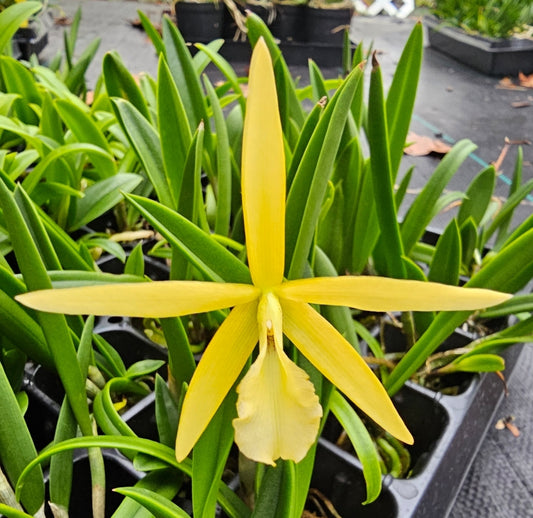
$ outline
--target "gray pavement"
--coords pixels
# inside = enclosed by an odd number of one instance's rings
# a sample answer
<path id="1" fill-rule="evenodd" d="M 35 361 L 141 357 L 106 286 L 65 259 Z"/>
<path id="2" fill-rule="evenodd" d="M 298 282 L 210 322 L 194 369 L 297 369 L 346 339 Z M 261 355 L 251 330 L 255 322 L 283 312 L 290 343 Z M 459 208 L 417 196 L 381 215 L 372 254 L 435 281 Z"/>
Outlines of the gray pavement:
<path id="1" fill-rule="evenodd" d="M 533 106 L 518 109 L 511 106 L 514 101 L 533 101 L 533 91 L 498 89 L 498 79 L 477 73 L 430 48 L 426 48 L 412 127 L 413 132 L 430 136 L 439 132 L 448 143 L 468 137 L 478 145 L 475 154 L 469 158 L 449 186 L 450 190 L 463 190 L 473 177 L 486 164 L 497 159 L 504 144 L 504 139 L 533 141 Z M 533 351 L 529 345 L 524 351 L 509 383 L 509 394 L 497 411 L 450 515 L 451 518 L 533 518 Z M 102 57 L 107 50 L 117 50 L 130 70 L 135 73 L 145 71 L 155 76 L 157 60 L 151 44 L 144 33 L 131 27 L 129 21 L 135 18 L 137 9 L 141 9 L 155 22 L 159 21 L 163 10 L 168 4 L 139 3 L 134 1 L 102 0 L 60 0 L 56 3 L 70 16 L 81 5 L 83 13 L 78 42 L 78 53 L 97 36 L 102 38 L 100 49 L 87 77 L 90 85 L 94 83 L 100 71 Z M 353 42 L 363 41 L 381 51 L 379 56 L 386 83 L 390 80 L 404 43 L 415 20 L 398 21 L 382 16 L 374 18 L 356 18 L 351 29 Z M 414 191 L 422 187 L 438 162 L 434 157 L 406 158 L 403 166 L 415 165 L 416 171 L 412 187 Z M 505 198 L 517 150 L 511 149 L 498 180 L 497 195 Z M 494 425 L 498 419 L 512 414 L 521 433 L 516 438 L 507 430 L 497 430 Z M 43 56 L 50 56 L 62 46 L 62 27 L 54 27 L 50 36 L 50 43 Z M 533 146 L 525 146 L 524 151 L 524 180 L 533 178 Z M 533 207 L 531 198 L 518 209 L 518 217 L 521 221 L 531 214 Z M 306 67 L 291 67 L 294 74 L 306 81 Z M 339 71 L 333 68 L 324 70 L 326 77 L 334 77 Z M 436 221 L 437 227 L 444 224 L 444 216 Z M 246 64 L 236 65 L 237 70 L 244 70 Z"/>

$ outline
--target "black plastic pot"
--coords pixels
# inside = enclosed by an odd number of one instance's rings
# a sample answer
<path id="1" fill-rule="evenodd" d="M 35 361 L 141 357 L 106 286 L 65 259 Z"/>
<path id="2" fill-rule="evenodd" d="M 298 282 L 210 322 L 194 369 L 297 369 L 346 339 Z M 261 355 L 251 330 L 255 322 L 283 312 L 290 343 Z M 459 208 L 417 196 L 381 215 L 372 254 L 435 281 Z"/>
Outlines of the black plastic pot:
<path id="1" fill-rule="evenodd" d="M 250 3 L 246 2 L 245 9 L 254 13 L 258 16 L 264 21 L 266 25 L 270 27 L 274 22 L 276 14 L 273 4 L 266 4 L 269 6 L 262 5 L 258 3 Z"/>
<path id="2" fill-rule="evenodd" d="M 48 43 L 48 32 L 39 33 L 35 28 L 31 27 L 19 28 L 13 38 L 14 55 L 17 59 L 28 60 L 34 54 L 38 56 Z"/>
<path id="3" fill-rule="evenodd" d="M 504 39 L 491 39 L 468 34 L 457 28 L 447 26 L 435 18 L 429 16 L 425 21 L 428 31 L 429 42 L 431 47 L 485 74 L 498 76 L 511 75 L 516 75 L 520 72 L 527 74 L 533 73 L 533 40 L 516 38 Z"/>
<path id="4" fill-rule="evenodd" d="M 345 30 L 349 30 L 353 10 L 349 8 L 343 9 L 324 9 L 307 7 L 306 20 L 306 25 L 307 41 L 312 42 L 319 42 L 334 45 L 342 46 L 344 37 Z"/>
<path id="5" fill-rule="evenodd" d="M 175 9 L 177 25 L 182 35 L 187 42 L 202 42 L 206 43 L 221 37 L 224 17 L 224 11 L 223 6 L 219 3 L 203 3 L 185 2 L 181 1 L 175 3 Z"/>
<path id="6" fill-rule="evenodd" d="M 306 9 L 305 5 L 276 4 L 276 17 L 272 26 L 272 34 L 283 42 L 298 42 L 305 41 L 306 37 Z"/>

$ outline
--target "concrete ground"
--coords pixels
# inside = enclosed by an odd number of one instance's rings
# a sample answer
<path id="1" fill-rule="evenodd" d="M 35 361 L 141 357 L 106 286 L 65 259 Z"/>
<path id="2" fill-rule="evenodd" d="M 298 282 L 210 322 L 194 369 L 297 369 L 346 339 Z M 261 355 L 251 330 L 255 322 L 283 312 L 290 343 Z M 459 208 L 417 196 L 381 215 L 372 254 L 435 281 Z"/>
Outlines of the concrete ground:
<path id="1" fill-rule="evenodd" d="M 485 165 L 497 159 L 504 144 L 504 139 L 533 141 L 533 106 L 513 108 L 513 102 L 533 102 L 533 90 L 499 89 L 499 78 L 485 76 L 462 65 L 430 48 L 426 48 L 412 127 L 415 133 L 433 137 L 436 133 L 449 143 L 468 137 L 478 145 L 476 152 L 467 160 L 449 186 L 449 190 L 462 190 Z M 533 350 L 527 346 L 509 383 L 509 395 L 499 407 L 450 515 L 454 518 L 533 518 L 533 360 Z M 113 0 L 60 0 L 56 3 L 70 17 L 80 5 L 83 13 L 78 42 L 79 53 L 96 37 L 102 37 L 100 50 L 88 73 L 89 84 L 93 84 L 100 71 L 102 55 L 110 49 L 117 50 L 132 73 L 146 71 L 155 76 L 157 59 L 151 44 L 143 32 L 131 27 L 129 21 L 136 18 L 137 9 L 142 9 L 155 23 L 160 20 L 162 10 L 169 5 Z M 386 83 L 390 82 L 395 65 L 415 19 L 399 21 L 383 16 L 372 18 L 355 17 L 352 28 L 352 40 L 378 49 Z M 404 167 L 415 165 L 412 192 L 421 188 L 438 163 L 438 159 L 433 157 L 405 158 Z M 513 146 L 504 162 L 498 179 L 497 196 L 506 197 L 517 149 Z M 42 56 L 49 56 L 62 47 L 62 27 L 53 27 L 49 45 Z M 497 430 L 494 426 L 498 418 L 515 416 L 514 422 L 521 432 L 516 438 L 507 430 Z M 533 178 L 533 146 L 524 146 L 524 181 Z M 517 218 L 522 221 L 533 212 L 533 197 L 519 206 Z M 290 67 L 294 74 L 306 81 L 306 66 Z M 339 71 L 333 68 L 323 70 L 326 77 L 334 77 Z M 245 64 L 236 64 L 237 70 L 244 70 Z M 445 221 L 442 217 L 436 221 L 437 227 Z"/>

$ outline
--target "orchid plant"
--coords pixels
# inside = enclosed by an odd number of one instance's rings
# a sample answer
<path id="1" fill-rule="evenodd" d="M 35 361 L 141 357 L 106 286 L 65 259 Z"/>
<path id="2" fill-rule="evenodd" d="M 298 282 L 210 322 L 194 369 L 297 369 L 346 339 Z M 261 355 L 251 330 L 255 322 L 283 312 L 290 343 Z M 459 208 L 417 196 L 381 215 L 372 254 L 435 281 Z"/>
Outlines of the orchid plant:
<path id="1" fill-rule="evenodd" d="M 243 142 L 242 179 L 243 207 L 247 256 L 253 284 L 215 283 L 196 281 L 176 281 L 95 286 L 31 292 L 17 297 L 17 301 L 40 311 L 74 314 L 146 316 L 164 318 L 234 307 L 210 343 L 192 378 L 184 400 L 176 442 L 176 457 L 181 462 L 192 449 L 244 367 L 259 340 L 259 354 L 238 386 L 237 417 L 234 421 L 235 441 L 244 455 L 255 461 L 273 465 L 278 458 L 298 462 L 303 459 L 317 438 L 322 410 L 308 375 L 288 358 L 283 348 L 283 334 L 287 336 L 313 365 L 380 426 L 402 441 L 411 444 L 412 438 L 380 382 L 353 347 L 309 304 L 344 305 L 368 311 L 407 311 L 472 310 L 502 303 L 511 296 L 488 290 L 451 287 L 434 283 L 361 276 L 348 276 L 284 281 L 285 213 L 285 190 L 286 180 L 282 130 L 277 104 L 276 86 L 269 51 L 261 38 L 256 44 L 251 64 Z"/>
<path id="2" fill-rule="evenodd" d="M 412 378 L 422 379 L 430 359 L 444 372 L 502 370 L 505 363 L 496 354 L 513 342 L 529 340 L 533 326 L 531 297 L 505 295 L 521 289 L 533 275 L 527 252 L 533 244 L 532 219 L 509 231 L 513 209 L 530 191 L 531 182 L 522 186 L 518 167 L 511 195 L 496 218 L 490 201 L 495 171 L 483 171 L 473 184 L 458 214 L 434 246 L 419 241 L 433 215 L 453 200 L 443 192 L 448 181 L 475 146 L 463 140 L 446 156 L 400 222 L 398 212 L 411 172 L 394 189 L 411 116 L 421 61 L 422 27 L 417 24 L 407 44 L 385 103 L 377 60 L 372 65 L 368 107 L 363 105 L 363 52 L 360 44 L 343 79 L 324 80 L 315 64 L 310 64 L 311 85 L 297 90 L 272 36 L 258 17 L 250 14 L 246 22 L 253 51 L 247 99 L 238 77 L 218 52 L 221 41 L 201 46 L 193 59 L 171 20 L 164 19 L 162 37 L 142 14 L 141 19 L 161 57 L 157 80 L 145 75 L 138 85 L 115 52 L 105 56 L 102 76 L 90 108 L 43 66 L 27 69 L 7 58 L 0 61 L 1 78 L 17 78 L 2 95 L 0 127 L 27 149 L 0 154 L 0 328 L 4 340 L 0 345 L 0 390 L 7 395 L 0 403 L 0 460 L 16 493 L 0 513 L 20 517 L 16 495 L 27 511 L 38 516 L 44 499 L 43 476 L 35 467 L 51 457 L 50 493 L 53 506 L 67 512 L 71 490 L 65 475 L 72 463 L 63 453 L 76 448 L 117 448 L 148 474 L 137 487 L 117 489 L 157 516 L 187 516 L 171 500 L 181 486 L 182 472 L 191 478 L 193 515 L 211 517 L 218 502 L 230 517 L 271 516 L 274 500 L 282 517 L 301 517 L 309 487 L 317 442 L 330 412 L 341 422 L 362 464 L 369 504 L 378 497 L 383 476 L 374 442 L 390 441 L 399 450 L 414 439 L 390 399 Z M 113 347 L 92 331 L 94 318 L 81 315 L 148 317 L 168 349 L 168 381 L 156 375 L 153 381 L 159 442 L 141 438 L 119 414 L 125 397 L 118 403 L 114 394 L 146 394 L 146 388 L 132 382 L 132 375 L 152 373 L 147 367 L 127 369 Z M 170 280 L 146 282 L 141 244 L 126 254 L 118 245 L 109 250 L 125 261 L 124 275 L 102 274 L 85 247 L 85 238 L 103 246 L 110 236 L 84 236 L 76 243 L 55 221 L 76 232 L 124 198 L 114 212 L 128 211 L 128 228 L 139 220 L 162 236 L 151 253 L 170 261 Z M 66 393 L 53 444 L 38 454 L 19 408 L 16 378 L 26 357 L 58 373 Z M 478 339 L 444 361 L 435 350 L 477 308 L 476 318 L 520 313 L 522 320 L 507 329 Z M 394 361 L 358 319 L 370 312 L 403 312 L 400 326 L 411 346 Z M 239 447 L 241 492 L 238 496 L 221 479 L 234 443 Z M 84 391 L 89 365 L 110 377 L 91 403 Z M 190 340 L 199 322 L 214 333 L 196 365 Z M 197 78 L 211 60 L 227 78 L 221 87 Z M 91 464 L 95 502 L 103 486 L 97 458 Z M 57 181 L 57 163 L 69 169 L 69 188 Z M 126 518 L 134 514 L 127 498 L 113 517 Z M 366 341 L 375 357 L 361 357 L 357 334 Z M 495 250 L 483 256 L 478 252 L 497 231 Z M 465 288 L 457 288 L 460 272 L 471 274 Z M 15 87 L 23 77 L 28 85 L 20 99 Z M 371 156 L 364 159 L 361 141 L 366 136 Z M 316 103 L 308 114 L 301 106 L 302 98 Z M 5 257 L 13 250 L 20 276 Z M 28 111 L 34 96 L 42 110 Z M 93 417 L 104 435 L 94 435 Z M 94 516 L 104 516 L 103 506 L 95 506 Z M 21 165 L 36 163 L 30 172 Z M 12 444 L 23 444 L 19 455 Z"/>

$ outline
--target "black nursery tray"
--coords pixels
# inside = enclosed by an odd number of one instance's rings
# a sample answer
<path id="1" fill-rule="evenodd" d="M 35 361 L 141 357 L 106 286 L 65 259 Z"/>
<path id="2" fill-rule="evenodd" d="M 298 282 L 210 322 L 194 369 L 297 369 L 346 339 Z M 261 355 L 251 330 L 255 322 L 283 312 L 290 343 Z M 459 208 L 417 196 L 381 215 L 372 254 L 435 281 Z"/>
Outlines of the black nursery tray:
<path id="1" fill-rule="evenodd" d="M 315 470 L 312 484 L 322 492 L 331 496 L 331 501 L 342 518 L 445 518 L 451 510 L 452 506 L 489 427 L 492 423 L 499 404 L 504 395 L 504 384 L 494 373 L 473 376 L 473 381 L 465 391 L 458 395 L 451 396 L 431 391 L 409 382 L 395 398 L 395 404 L 415 439 L 414 449 L 410 451 L 413 462 L 412 475 L 407 479 L 397 479 L 388 475 L 384 478 L 382 494 L 374 503 L 364 506 L 360 504 L 365 498 L 364 481 L 360 464 L 355 456 L 345 451 L 328 439 L 320 438 L 316 464 L 321 470 Z M 514 346 L 503 353 L 506 363 L 505 375 L 508 379 L 517 362 L 521 350 L 520 346 Z"/>
<path id="2" fill-rule="evenodd" d="M 446 25 L 434 18 L 425 18 L 425 23 L 428 29 L 429 42 L 432 47 L 477 70 L 486 74 L 499 76 L 510 75 L 516 75 L 520 72 L 527 74 L 533 73 L 533 40 L 516 38 L 504 39 L 490 39 L 467 34 L 460 30 Z"/>

